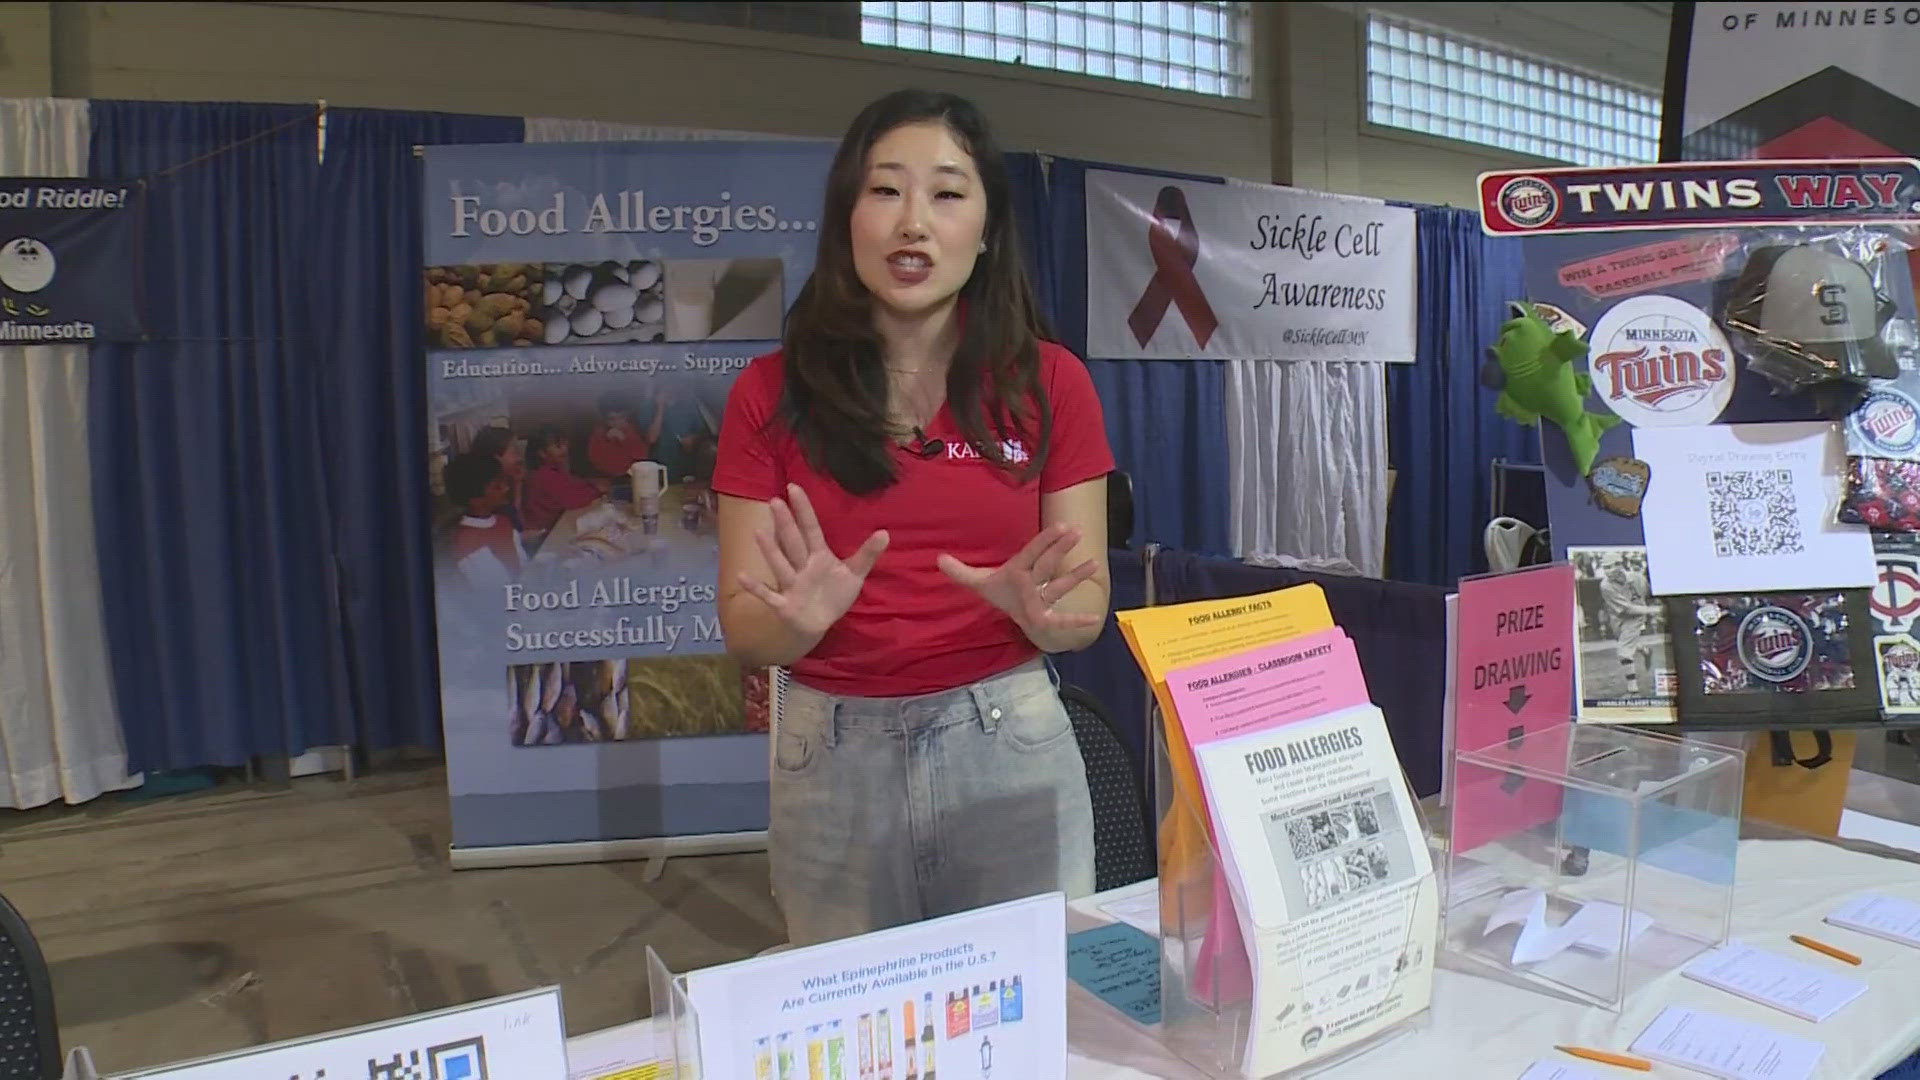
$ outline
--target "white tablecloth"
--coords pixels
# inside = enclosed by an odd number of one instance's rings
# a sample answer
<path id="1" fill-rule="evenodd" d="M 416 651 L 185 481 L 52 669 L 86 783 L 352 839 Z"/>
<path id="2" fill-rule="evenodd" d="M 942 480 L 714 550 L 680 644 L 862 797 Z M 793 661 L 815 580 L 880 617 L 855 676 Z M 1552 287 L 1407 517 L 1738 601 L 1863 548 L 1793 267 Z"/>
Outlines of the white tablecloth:
<path id="1" fill-rule="evenodd" d="M 1864 964 L 1848 971 L 1870 982 L 1869 992 L 1823 1024 L 1813 1024 L 1671 973 L 1641 992 L 1617 1015 L 1531 990 L 1455 971 L 1439 971 L 1428 1026 L 1323 1074 L 1341 1080 L 1403 1080 L 1407 1077 L 1513 1080 L 1538 1058 L 1575 1062 L 1552 1051 L 1556 1043 L 1624 1050 L 1665 1005 L 1694 1006 L 1826 1043 L 1818 1080 L 1869 1080 L 1908 1057 L 1920 1043 L 1920 950 L 1825 925 L 1822 917 L 1850 894 L 1875 891 L 1920 901 L 1920 865 L 1883 858 L 1812 840 L 1746 840 L 1741 841 L 1732 934 L 1752 944 L 1816 963 L 1822 959 L 1786 940 L 1791 932 L 1810 935 L 1860 955 Z M 1151 1031 L 1133 1023 L 1075 984 L 1069 1002 L 1072 1080 L 1133 1080 L 1142 1076 L 1198 1080 L 1204 1076 L 1160 1048 Z M 1069 931 L 1111 921 L 1099 905 L 1154 887 L 1144 883 L 1070 905 Z M 1651 1076 L 1699 1080 L 1696 1073 L 1657 1064 Z"/>

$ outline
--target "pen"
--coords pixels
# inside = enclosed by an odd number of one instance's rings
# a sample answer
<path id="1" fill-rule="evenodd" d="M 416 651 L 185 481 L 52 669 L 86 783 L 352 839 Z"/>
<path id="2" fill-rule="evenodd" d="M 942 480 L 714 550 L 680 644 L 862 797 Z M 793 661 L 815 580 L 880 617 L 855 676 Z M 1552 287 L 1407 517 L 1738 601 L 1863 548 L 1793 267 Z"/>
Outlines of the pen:
<path id="1" fill-rule="evenodd" d="M 1848 964 L 1857 966 L 1862 963 L 1861 958 L 1855 955 L 1835 947 L 1805 936 L 1796 934 L 1790 936 L 1790 940 L 1797 944 L 1821 953 Z"/>
<path id="2" fill-rule="evenodd" d="M 1652 1065 L 1648 1060 L 1597 1050 L 1568 1046 L 1555 1046 L 1558 1051 L 1580 1058 L 1605 1064 L 1642 1071 L 1651 1071 Z"/>

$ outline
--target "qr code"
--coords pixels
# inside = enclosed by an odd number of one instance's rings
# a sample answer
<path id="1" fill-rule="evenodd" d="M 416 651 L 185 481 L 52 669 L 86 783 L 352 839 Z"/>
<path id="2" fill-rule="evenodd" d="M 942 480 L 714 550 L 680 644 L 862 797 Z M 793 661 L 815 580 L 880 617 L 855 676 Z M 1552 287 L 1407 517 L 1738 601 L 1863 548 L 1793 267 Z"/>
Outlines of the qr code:
<path id="1" fill-rule="evenodd" d="M 368 1059 L 368 1080 L 489 1080 L 484 1038 L 472 1038 L 428 1048 L 424 1053 L 418 1050 L 396 1055 L 388 1061 Z"/>
<path id="2" fill-rule="evenodd" d="M 1709 499 L 1709 513 L 1716 557 L 1748 557 L 1798 554 L 1806 550 L 1790 470 L 1755 470 L 1751 471 L 1710 471 L 1705 476 Z"/>

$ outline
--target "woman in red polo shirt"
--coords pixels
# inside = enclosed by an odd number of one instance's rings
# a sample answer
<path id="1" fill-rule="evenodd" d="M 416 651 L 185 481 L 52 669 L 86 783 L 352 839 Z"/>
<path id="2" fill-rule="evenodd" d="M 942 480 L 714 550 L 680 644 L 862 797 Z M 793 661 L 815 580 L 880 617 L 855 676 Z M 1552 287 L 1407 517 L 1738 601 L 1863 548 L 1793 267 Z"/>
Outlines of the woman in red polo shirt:
<path id="1" fill-rule="evenodd" d="M 730 391 L 712 488 L 720 494 L 720 616 L 730 651 L 745 664 L 788 666 L 796 683 L 783 700 L 772 770 L 771 866 L 793 944 L 831 939 L 1053 890 L 1081 896 L 1093 889 L 1092 818 L 1083 762 L 1043 654 L 1084 648 L 1097 636 L 1109 605 L 1104 478 L 1114 467 L 1099 403 L 1084 364 L 1046 336 L 1023 264 L 1004 165 L 978 109 L 954 95 L 905 90 L 875 101 L 854 120 L 831 167 L 814 272 L 790 311 L 782 351 L 754 360 Z"/>

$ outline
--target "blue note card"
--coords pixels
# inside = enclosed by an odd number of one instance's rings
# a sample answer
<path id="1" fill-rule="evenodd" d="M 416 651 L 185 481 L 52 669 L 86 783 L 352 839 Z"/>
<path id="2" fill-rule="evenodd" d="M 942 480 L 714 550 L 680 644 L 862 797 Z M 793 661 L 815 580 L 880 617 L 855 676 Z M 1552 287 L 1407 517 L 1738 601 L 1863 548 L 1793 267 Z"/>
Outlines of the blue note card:
<path id="1" fill-rule="evenodd" d="M 1155 938 L 1128 924 L 1117 923 L 1067 936 L 1068 974 L 1072 979 L 1133 1020 L 1144 1025 L 1159 1024 L 1161 1016 L 1159 943 Z"/>

